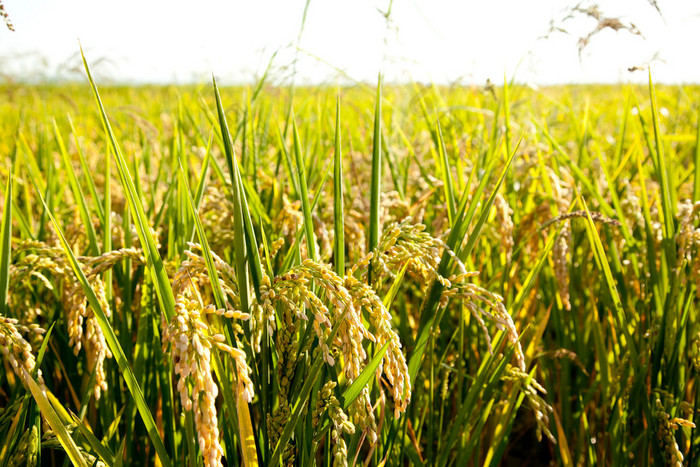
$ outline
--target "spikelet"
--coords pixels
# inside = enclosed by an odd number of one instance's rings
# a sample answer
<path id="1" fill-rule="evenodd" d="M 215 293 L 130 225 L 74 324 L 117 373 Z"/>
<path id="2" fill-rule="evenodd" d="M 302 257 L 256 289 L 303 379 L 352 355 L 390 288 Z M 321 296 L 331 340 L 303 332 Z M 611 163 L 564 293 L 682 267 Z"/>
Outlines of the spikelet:
<path id="1" fill-rule="evenodd" d="M 571 308 L 569 289 L 568 256 L 571 233 L 571 227 L 568 223 L 563 225 L 552 249 L 554 261 L 554 270 L 560 296 L 565 309 L 570 310 Z M 551 225 L 571 219 L 581 218 L 586 219 L 590 215 L 591 221 L 611 226 L 618 227 L 622 224 L 617 220 L 608 218 L 602 214 L 594 211 L 588 212 L 584 210 L 579 210 L 559 215 L 543 223 L 539 230 L 543 230 Z"/>
<path id="2" fill-rule="evenodd" d="M 86 275 L 91 276 L 99 275 L 112 268 L 119 262 L 126 259 L 131 259 L 134 265 L 142 265 L 146 264 L 146 260 L 141 249 L 132 248 L 122 248 L 104 253 L 96 257 L 79 257 L 78 259 L 89 269 Z"/>
<path id="3" fill-rule="evenodd" d="M 295 372 L 298 348 L 297 320 L 291 311 L 285 307 L 281 319 L 283 326 L 277 334 L 278 368 L 278 375 L 279 395 L 280 399 L 288 402 L 290 388 Z"/>
<path id="4" fill-rule="evenodd" d="M 398 336 L 391 326 L 391 316 L 383 303 L 372 289 L 349 274 L 344 280 L 344 286 L 352 296 L 354 308 L 365 310 L 373 331 L 369 338 L 381 347 L 388 343 L 388 348 L 380 365 L 377 369 L 377 377 L 384 373 L 391 384 L 391 394 L 395 407 L 395 417 L 406 410 L 411 394 L 411 387 L 406 360 L 401 349 L 402 345 Z"/>
<path id="5" fill-rule="evenodd" d="M 73 283 L 75 288 L 69 296 L 64 296 L 65 303 L 72 304 L 68 309 L 68 320 L 73 325 L 69 327 L 69 333 L 74 344 L 74 350 L 76 354 L 83 345 L 87 354 L 88 371 L 95 371 L 96 377 L 94 392 L 95 399 L 99 400 L 102 392 L 108 389 L 104 367 L 105 359 L 112 358 L 112 354 L 105 340 L 104 334 L 92 310 L 87 307 L 86 300 L 81 287 L 78 283 Z M 107 252 L 97 257 L 79 257 L 84 269 L 102 309 L 106 316 L 111 316 L 111 308 L 106 296 L 106 286 L 100 275 L 112 268 L 119 262 L 125 259 L 131 259 L 134 265 L 142 265 L 146 262 L 141 250 L 134 248 L 123 248 Z M 78 329 L 80 323 L 84 324 L 84 329 Z M 81 339 L 76 342 L 75 337 Z M 77 314 L 71 311 L 76 310 Z"/>
<path id="6" fill-rule="evenodd" d="M 71 248 L 75 252 L 84 251 L 88 241 L 84 225 L 83 224 L 77 204 L 74 204 L 71 210 L 70 222 L 66 225 L 64 233 L 66 239 Z"/>
<path id="7" fill-rule="evenodd" d="M 14 373 L 24 382 L 24 376 L 22 369 L 31 374 L 35 370 L 36 361 L 31 346 L 27 340 L 25 340 L 20 331 L 42 333 L 45 331 L 37 326 L 27 327 L 20 325 L 16 319 L 6 317 L 0 314 L 0 352 L 5 360 L 9 363 Z M 37 368 L 37 379 L 40 386 L 45 390 L 44 382 L 42 376 L 41 370 Z"/>
<path id="8" fill-rule="evenodd" d="M 536 421 L 536 434 L 538 441 L 541 441 L 543 432 L 553 444 L 557 444 L 556 440 L 549 429 L 549 422 L 550 424 L 549 414 L 553 413 L 553 408 L 543 398 L 540 394 L 547 394 L 547 391 L 534 379 L 530 379 L 529 375 L 523 371 L 508 365 L 503 379 L 506 380 L 519 382 L 526 398 L 526 405 L 533 411 Z"/>
<path id="9" fill-rule="evenodd" d="M 372 445 L 377 442 L 377 429 L 378 429 L 372 406 L 368 388 L 367 387 L 363 387 L 360 393 L 350 406 L 349 411 L 356 426 L 360 428 L 366 435 Z"/>
<path id="10" fill-rule="evenodd" d="M 326 266 L 307 259 L 304 263 L 274 280 L 275 299 L 284 303 L 291 309 L 296 311 L 298 317 L 305 319 L 304 311 L 296 305 L 294 298 L 305 304 L 315 315 L 314 326 L 324 358 L 329 365 L 334 365 L 335 360 L 324 340 L 334 325 L 340 326 L 332 345 L 338 349 L 343 357 L 343 373 L 352 381 L 360 374 L 367 356 L 361 341 L 367 339 L 382 346 L 389 341 L 389 347 L 384 357 L 382 365 L 377 369 L 377 375 L 384 373 L 394 386 L 393 396 L 397 409 L 397 414 L 404 411 L 410 397 L 410 387 L 406 363 L 398 336 L 392 328 L 390 315 L 373 289 L 349 274 L 342 279 Z M 309 287 L 310 282 L 325 291 L 325 296 L 331 305 L 330 311 Z M 371 329 L 366 329 L 362 323 L 361 310 L 367 311 Z"/>
<path id="11" fill-rule="evenodd" d="M 568 261 L 567 257 L 569 249 L 570 235 L 570 227 L 567 223 L 561 230 L 553 246 L 552 251 L 554 262 L 554 271 L 559 293 L 563 307 L 567 310 L 571 310 L 570 296 L 569 291 Z"/>
<path id="12" fill-rule="evenodd" d="M 61 249 L 52 247 L 42 242 L 31 240 L 25 240 L 12 245 L 12 262 L 9 267 L 8 308 L 23 323 L 39 323 L 43 320 L 44 310 L 48 309 L 54 299 L 56 287 L 60 279 L 70 272 L 70 267 L 65 263 L 65 258 Z M 42 334 L 30 333 L 28 339 L 33 346 L 38 346 L 42 339 Z"/>
<path id="13" fill-rule="evenodd" d="M 277 369 L 277 379 L 279 390 L 279 407 L 271 414 L 267 414 L 267 428 L 270 448 L 274 450 L 280 437 L 291 412 L 289 401 L 289 392 L 295 373 L 298 349 L 297 318 L 290 308 L 282 306 L 281 326 L 277 333 L 276 347 L 278 356 Z M 283 450 L 284 463 L 292 463 L 295 453 L 294 444 L 288 443 Z M 269 284 L 269 279 L 265 282 Z"/>
<path id="14" fill-rule="evenodd" d="M 346 257 L 348 261 L 357 260 L 366 254 L 366 239 L 364 226 L 361 220 L 362 216 L 361 214 L 354 210 L 346 211 L 347 215 L 344 219 L 344 236 L 347 249 L 348 249 Z"/>
<path id="15" fill-rule="evenodd" d="M 514 227 L 512 219 L 513 211 L 502 194 L 498 193 L 495 198 L 494 203 L 494 207 L 496 214 L 496 219 L 495 221 L 500 239 L 503 243 L 505 251 L 506 261 L 510 262 L 514 245 L 513 234 Z"/>
<path id="16" fill-rule="evenodd" d="M 657 398 L 655 402 L 655 413 L 657 424 L 657 436 L 660 447 L 664 457 L 663 459 L 664 465 L 671 467 L 683 467 L 683 463 L 684 457 L 675 439 L 674 432 L 681 425 L 685 425 L 695 427 L 694 423 L 681 419 L 675 419 L 671 420 L 670 414 L 666 412 L 661 401 Z"/>
<path id="17" fill-rule="evenodd" d="M 663 234 L 662 215 L 659 211 L 657 204 L 652 204 L 649 209 L 650 213 L 651 221 L 651 238 L 654 244 L 656 250 L 658 254 L 656 260 L 658 265 L 660 261 L 660 253 L 663 249 L 662 246 L 663 238 Z"/>
<path id="18" fill-rule="evenodd" d="M 362 284 L 352 277 L 356 270 L 366 270 L 366 264 L 372 264 L 373 269 L 380 272 L 374 277 L 384 275 L 393 277 L 393 272 L 408 264 L 408 270 L 413 270 L 413 276 L 427 288 L 433 277 L 444 286 L 439 305 L 445 308 L 450 299 L 462 299 L 484 332 L 489 350 L 492 351 L 489 332 L 482 316 L 488 317 L 500 329 L 506 331 L 509 342 L 513 345 L 519 368 L 524 371 L 526 366 L 518 333 L 512 318 L 505 308 L 502 297 L 472 283 L 471 279 L 479 273 L 466 271 L 464 264 L 458 259 L 442 240 L 433 237 L 424 231 L 424 226 L 410 224 L 408 219 L 399 223 L 388 226 L 384 231 L 378 245 L 376 253 L 351 268 L 346 279 L 346 287 L 351 290 L 362 290 Z M 443 251 L 451 256 L 458 272 L 449 278 L 441 277 L 437 271 Z M 376 308 L 372 308 L 370 299 L 361 304 L 372 309 L 370 316 L 383 316 L 383 320 L 377 322 L 390 322 L 390 316 L 381 304 L 375 304 Z M 397 411 L 401 409 L 403 401 L 399 395 L 405 381 L 389 379 L 394 387 L 394 401 L 401 401 L 397 406 Z M 399 338 L 387 337 L 382 343 L 392 341 L 388 354 L 395 356 L 401 355 Z M 391 373 L 398 377 L 403 373 L 400 361 L 398 357 L 392 364 Z M 394 342 L 399 344 L 394 348 Z"/>
<path id="19" fill-rule="evenodd" d="M 685 271 L 685 265 L 689 264 L 689 270 L 688 274 L 683 276 L 684 281 L 688 279 L 694 281 L 697 287 L 700 283 L 700 230 L 694 226 L 697 217 L 697 213 L 700 212 L 700 201 L 694 204 L 689 200 L 686 199 L 678 203 L 678 214 L 679 226 L 676 241 L 678 249 L 677 259 L 678 263 L 677 272 L 679 275 Z M 696 292 L 700 297 L 700 289 Z"/>
<path id="20" fill-rule="evenodd" d="M 283 400 L 272 415 L 268 414 L 267 419 L 267 431 L 269 442 L 271 449 L 275 448 L 281 436 L 285 426 L 291 415 L 291 409 L 287 401 Z M 294 442 L 290 440 L 283 449 L 282 454 L 283 464 L 285 467 L 294 465 L 295 455 L 296 450 Z"/>
<path id="21" fill-rule="evenodd" d="M 187 243 L 191 250 L 186 250 L 184 253 L 187 259 L 181 263 L 174 276 L 173 283 L 173 290 L 176 295 L 187 290 L 193 291 L 203 289 L 211 286 L 204 257 L 197 252 L 201 250 L 201 245 L 194 243 Z M 212 258 L 219 277 L 219 286 L 231 306 L 236 309 L 240 309 L 240 301 L 236 276 L 234 269 L 220 258 L 217 254 L 212 251 Z"/>
<path id="22" fill-rule="evenodd" d="M 25 322 L 36 322 L 35 318 L 40 312 L 34 299 L 37 289 L 31 280 L 36 279 L 47 289 L 53 291 L 55 283 L 51 278 L 60 279 L 70 273 L 70 267 L 66 262 L 62 249 L 53 247 L 43 242 L 31 240 L 24 240 L 12 246 L 12 262 L 9 267 L 9 306 L 14 309 L 23 310 L 22 317 Z"/>
<path id="23" fill-rule="evenodd" d="M 624 217 L 626 221 L 630 231 L 639 228 L 643 228 L 645 223 L 641 203 L 633 187 L 627 179 L 622 179 L 622 185 L 624 186 L 624 190 L 620 199 L 620 203 Z"/>
<path id="24" fill-rule="evenodd" d="M 451 286 L 443 290 L 440 301 L 440 306 L 445 307 L 450 299 L 461 299 L 467 308 L 483 330 L 488 347 L 489 352 L 493 352 L 490 336 L 483 318 L 484 316 L 496 324 L 497 329 L 505 332 L 509 342 L 514 348 L 516 360 L 521 371 L 526 369 L 525 359 L 518 333 L 512 318 L 503 304 L 503 298 L 499 295 L 491 292 L 471 282 L 472 278 L 479 273 L 471 272 L 466 274 L 451 276 L 449 280 Z"/>
<path id="25" fill-rule="evenodd" d="M 553 247 L 552 251 L 554 262 L 554 271 L 559 293 L 563 307 L 567 310 L 571 309 L 569 289 L 568 256 L 571 233 L 570 223 L 566 223 L 562 227 Z M 569 210 L 571 191 L 566 184 L 554 171 L 550 170 L 549 175 L 553 189 L 554 199 L 560 216 Z"/>
<path id="26" fill-rule="evenodd" d="M 464 266 L 442 240 L 431 235 L 425 231 L 425 226 L 421 224 L 413 224 L 410 217 L 398 223 L 394 223 L 384 228 L 376 249 L 368 259 L 368 263 L 362 261 L 353 267 L 353 271 L 362 271 L 362 278 L 366 278 L 367 274 L 366 264 L 371 264 L 373 272 L 373 287 L 377 287 L 381 280 L 387 277 L 395 278 L 394 271 L 398 271 L 407 265 L 407 274 L 426 289 L 434 277 L 444 285 L 449 286 L 445 279 L 437 274 L 442 252 L 446 252 L 454 259 L 460 273 L 466 273 Z"/>
<path id="27" fill-rule="evenodd" d="M 233 218 L 232 213 L 234 212 L 231 198 L 225 187 L 215 184 L 210 184 L 204 194 L 201 207 L 199 214 L 203 225 L 205 229 L 207 238 L 210 248 L 214 251 L 221 251 L 234 240 Z"/>
<path id="28" fill-rule="evenodd" d="M 269 275 L 263 274 L 260 286 L 260 298 L 258 302 L 258 297 L 254 298 L 253 306 L 260 307 L 262 311 L 261 321 L 255 325 L 258 329 L 258 332 L 253 332 L 254 337 L 258 337 L 253 341 L 253 347 L 259 348 L 262 331 L 263 327 L 266 327 L 267 333 L 271 337 L 274 333 L 276 328 L 275 311 L 273 304 L 273 300 L 275 300 L 275 292 L 272 290 Z"/>
<path id="29" fill-rule="evenodd" d="M 96 382 L 94 390 L 95 399 L 99 400 L 102 391 L 107 390 L 106 375 L 104 369 L 104 360 L 113 357 L 91 307 L 88 307 L 87 299 L 79 282 L 75 281 L 68 284 L 64 289 L 63 304 L 68 325 L 69 339 L 69 345 L 73 347 L 74 354 L 77 355 L 83 347 L 86 353 L 89 372 L 96 371 Z M 90 276 L 88 279 L 97 297 L 101 307 L 106 316 L 111 316 L 111 309 L 105 295 L 105 284 L 99 276 Z"/>
<path id="30" fill-rule="evenodd" d="M 579 218 L 587 219 L 589 214 L 592 221 L 595 222 L 611 226 L 618 227 L 621 225 L 620 221 L 613 219 L 607 217 L 601 213 L 593 211 L 578 210 L 559 215 L 542 224 L 540 231 L 554 224 L 567 220 Z"/>
<path id="31" fill-rule="evenodd" d="M 693 220 L 694 208 L 693 203 L 687 199 L 679 202 L 677 207 L 679 224 L 678 234 L 676 238 L 676 242 L 678 246 L 678 260 L 682 262 L 685 261 L 692 261 L 693 236 L 695 229 L 693 225 Z"/>
<path id="32" fill-rule="evenodd" d="M 36 425 L 33 425 L 24 432 L 16 446 L 14 452 L 10 458 L 7 465 L 9 467 L 18 467 L 23 466 L 36 465 L 37 461 L 37 457 L 40 441 Z"/>
<path id="33" fill-rule="evenodd" d="M 333 451 L 332 449 L 334 467 L 347 467 L 347 446 L 344 439 L 343 434 L 353 435 L 355 431 L 354 425 L 349 421 L 347 416 L 343 411 L 338 400 L 333 393 L 333 389 L 337 386 L 335 382 L 329 380 L 318 393 L 318 397 L 315 409 L 312 415 L 312 426 L 317 427 L 322 414 L 327 413 L 333 425 L 331 432 L 331 436 L 334 442 Z"/>
<path id="34" fill-rule="evenodd" d="M 333 254 L 334 241 L 334 237 L 332 229 L 329 230 L 326 223 L 319 219 L 318 221 L 314 221 L 315 231 L 316 238 L 318 239 L 320 249 L 319 250 L 319 256 L 323 262 L 331 261 L 330 260 Z M 317 219 L 315 215 L 313 219 Z"/>
<path id="35" fill-rule="evenodd" d="M 289 239 L 299 230 L 303 227 L 304 219 L 301 210 L 301 200 L 290 201 L 286 194 L 283 194 L 282 199 L 283 203 L 282 208 L 274 221 L 274 225 L 277 233 Z"/>
<path id="36" fill-rule="evenodd" d="M 112 358 L 112 354 L 105 340 L 104 334 L 100 326 L 94 313 L 90 313 L 86 321 L 84 339 L 85 349 L 87 357 L 88 371 L 92 372 L 94 368 L 96 375 L 95 386 L 94 391 L 95 399 L 99 400 L 102 391 L 107 391 L 106 375 L 104 369 L 104 362 L 106 358 Z M 109 304 L 106 295 L 105 284 L 98 275 L 94 280 L 92 284 L 94 290 L 101 307 L 107 316 L 111 315 Z"/>
<path id="37" fill-rule="evenodd" d="M 395 191 L 384 192 L 380 193 L 380 215 L 379 217 L 381 225 L 389 225 L 393 223 L 402 221 L 409 216 L 410 206 L 408 201 L 402 198 L 398 192 L 394 190 Z"/>
<path id="38" fill-rule="evenodd" d="M 175 313 L 171 321 L 164 330 L 162 336 L 164 352 L 170 349 L 175 372 L 179 377 L 177 385 L 182 407 L 186 410 L 193 411 L 198 443 L 206 466 L 220 466 L 223 449 L 219 442 L 219 437 L 216 399 L 219 389 L 212 376 L 211 361 L 211 348 L 215 347 L 231 355 L 235 361 L 237 377 L 244 388 L 243 398 L 248 402 L 252 400 L 253 386 L 249 376 L 250 371 L 245 360 L 245 354 L 238 349 L 225 344 L 225 336 L 218 334 L 211 335 L 211 330 L 204 316 L 209 313 L 241 319 L 247 319 L 247 314 L 216 309 L 212 306 L 202 307 L 198 301 L 188 298 L 183 294 L 178 294 L 175 306 Z"/>

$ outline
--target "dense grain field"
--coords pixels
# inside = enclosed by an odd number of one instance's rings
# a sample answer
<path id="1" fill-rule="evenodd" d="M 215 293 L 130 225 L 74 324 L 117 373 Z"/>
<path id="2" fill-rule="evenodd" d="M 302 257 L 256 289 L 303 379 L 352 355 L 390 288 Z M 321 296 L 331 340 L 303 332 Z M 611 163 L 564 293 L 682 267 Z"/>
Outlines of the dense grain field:
<path id="1" fill-rule="evenodd" d="M 262 83 L 245 88 L 187 87 L 99 87 L 79 85 L 0 87 L 0 175 L 3 187 L 0 262 L 0 465 L 302 465 L 699 465 L 700 441 L 693 423 L 700 394 L 700 326 L 695 310 L 700 272 L 698 107 L 700 88 L 577 86 L 536 89 L 513 85 L 494 88 L 373 85 L 348 88 L 271 88 Z"/>

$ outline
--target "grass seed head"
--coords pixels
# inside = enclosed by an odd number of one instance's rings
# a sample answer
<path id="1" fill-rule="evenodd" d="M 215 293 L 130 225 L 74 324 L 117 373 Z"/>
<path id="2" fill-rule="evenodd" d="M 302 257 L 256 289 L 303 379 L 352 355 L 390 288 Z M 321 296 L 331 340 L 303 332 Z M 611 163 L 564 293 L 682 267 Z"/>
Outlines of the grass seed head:
<path id="1" fill-rule="evenodd" d="M 23 328 L 15 318 L 10 318 L 0 315 L 0 353 L 9 364 L 16 375 L 23 381 L 22 367 L 29 375 L 35 370 L 36 361 L 30 343 L 23 337 L 21 331 Z M 37 379 L 40 386 L 45 389 L 43 377 L 40 369 L 37 369 Z"/>

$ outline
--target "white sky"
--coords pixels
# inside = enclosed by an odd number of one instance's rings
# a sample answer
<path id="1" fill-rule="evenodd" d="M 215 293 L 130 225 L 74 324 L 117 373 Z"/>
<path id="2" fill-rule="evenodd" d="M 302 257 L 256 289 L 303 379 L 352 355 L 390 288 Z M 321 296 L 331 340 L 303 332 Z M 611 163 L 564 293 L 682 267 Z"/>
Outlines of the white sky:
<path id="1" fill-rule="evenodd" d="M 636 24 L 645 37 L 607 30 L 595 36 L 579 60 L 577 40 L 595 27 L 594 20 L 581 18 L 563 23 L 573 34 L 553 34 L 547 39 L 537 39 L 548 32 L 551 19 L 561 20 L 576 0 L 394 0 L 389 27 L 379 10 L 386 10 L 390 0 L 312 0 L 300 43 L 297 82 L 333 82 L 350 79 L 374 82 L 380 70 L 387 80 L 483 83 L 488 78 L 498 85 L 506 73 L 520 81 L 543 84 L 574 82 L 646 82 L 646 72 L 629 73 L 626 68 L 652 62 L 652 74 L 655 82 L 700 82 L 700 2 L 685 0 L 657 0 L 664 16 L 660 17 L 647 0 L 598 0 L 602 14 Z M 226 82 L 249 82 L 261 75 L 274 51 L 279 51 L 273 63 L 273 76 L 278 82 L 289 77 L 306 0 L 260 0 L 256 1 L 172 0 L 4 0 L 5 8 L 15 26 L 16 33 L 0 26 L 0 75 L 21 75 L 36 79 L 59 76 L 80 79 L 80 63 L 78 38 L 99 79 L 130 82 L 208 82 L 212 73 Z"/>

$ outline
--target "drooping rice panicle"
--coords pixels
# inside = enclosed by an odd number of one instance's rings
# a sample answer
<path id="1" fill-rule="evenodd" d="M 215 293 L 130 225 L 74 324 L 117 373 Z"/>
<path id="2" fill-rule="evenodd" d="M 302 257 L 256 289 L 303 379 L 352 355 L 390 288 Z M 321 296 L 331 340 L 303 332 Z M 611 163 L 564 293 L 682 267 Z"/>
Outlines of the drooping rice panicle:
<path id="1" fill-rule="evenodd" d="M 20 369 L 24 368 L 30 374 L 35 371 L 36 360 L 30 344 L 23 336 L 21 332 L 28 333 L 42 333 L 45 331 L 37 325 L 33 324 L 28 327 L 20 325 L 16 319 L 7 317 L 0 315 L 0 352 L 3 358 L 9 365 L 13 372 L 23 381 L 23 375 Z M 44 382 L 41 370 L 37 368 L 37 379 L 41 387 L 44 387 Z"/>
<path id="2" fill-rule="evenodd" d="M 178 375 L 177 390 L 179 394 L 181 406 L 188 411 L 193 411 L 198 443 L 206 466 L 222 465 L 221 460 L 224 451 L 220 444 L 216 403 L 219 389 L 212 375 L 211 352 L 215 348 L 228 353 L 235 362 L 237 378 L 241 380 L 245 389 L 244 399 L 251 401 L 254 392 L 249 375 L 250 371 L 245 360 L 245 354 L 238 349 L 226 344 L 224 335 L 212 333 L 205 316 L 210 313 L 232 319 L 247 319 L 249 315 L 229 310 L 218 310 L 211 306 L 203 308 L 197 300 L 188 298 L 180 292 L 176 300 L 176 314 L 163 332 L 163 344 L 165 353 L 169 348 L 174 365 L 174 371 Z"/>

